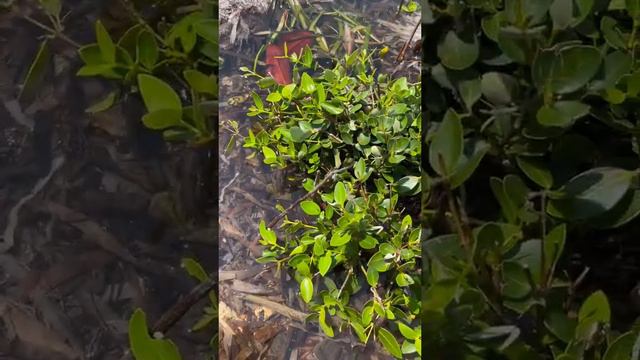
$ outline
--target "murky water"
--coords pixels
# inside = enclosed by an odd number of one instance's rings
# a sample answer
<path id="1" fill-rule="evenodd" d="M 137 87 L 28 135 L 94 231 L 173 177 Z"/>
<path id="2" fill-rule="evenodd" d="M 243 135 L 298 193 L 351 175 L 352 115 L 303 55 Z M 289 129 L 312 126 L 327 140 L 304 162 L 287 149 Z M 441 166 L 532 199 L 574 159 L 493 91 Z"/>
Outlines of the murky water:
<path id="1" fill-rule="evenodd" d="M 128 350 L 127 323 L 134 308 L 143 308 L 151 325 L 197 283 L 179 267 L 182 257 L 194 257 L 211 271 L 218 266 L 213 255 L 216 245 L 214 180 L 215 158 L 209 148 L 196 150 L 183 146 L 166 144 L 158 133 L 146 129 L 139 121 L 144 109 L 139 97 L 131 96 L 107 111 L 90 115 L 84 110 L 115 88 L 113 82 L 90 78 L 78 78 L 75 74 L 81 64 L 74 46 L 58 39 L 51 42 L 52 57 L 47 66 L 46 77 L 32 99 L 19 101 L 20 86 L 42 39 L 43 31 L 23 18 L 27 16 L 45 22 L 34 1 L 22 1 L 12 8 L 0 10 L 0 236 L 0 358 L 33 360 L 46 359 L 126 359 Z M 64 0 L 63 11 L 72 11 L 65 21 L 65 35 L 78 44 L 95 42 L 94 21 L 99 18 L 117 34 L 132 21 L 117 1 Z M 185 359 L 205 359 L 211 352 L 208 342 L 212 332 L 189 334 L 188 330 L 199 317 L 202 307 L 196 306 L 167 333 L 179 346 Z"/>

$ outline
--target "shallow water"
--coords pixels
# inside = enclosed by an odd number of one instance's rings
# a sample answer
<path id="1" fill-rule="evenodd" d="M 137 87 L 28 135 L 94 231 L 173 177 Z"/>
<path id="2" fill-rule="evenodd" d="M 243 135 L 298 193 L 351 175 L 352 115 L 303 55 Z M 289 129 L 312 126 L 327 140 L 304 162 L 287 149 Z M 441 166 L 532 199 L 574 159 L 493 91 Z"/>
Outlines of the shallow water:
<path id="1" fill-rule="evenodd" d="M 81 64 L 74 47 L 63 41 L 54 39 L 45 79 L 29 101 L 18 101 L 19 88 L 38 49 L 43 31 L 22 18 L 27 15 L 45 22 L 32 2 L 26 1 L 11 9 L 0 12 L 0 234 L 4 234 L 0 249 L 0 354 L 12 359 L 126 359 L 128 350 L 127 321 L 134 308 L 143 308 L 151 325 L 181 296 L 197 284 L 180 267 L 181 257 L 194 257 L 210 270 L 217 267 L 212 249 L 216 247 L 215 206 L 213 175 L 214 160 L 209 149 L 195 150 L 186 147 L 166 144 L 158 133 L 147 130 L 139 121 L 144 109 L 139 99 L 132 96 L 104 113 L 86 114 L 85 109 L 106 95 L 113 87 L 113 83 L 93 78 L 78 78 L 75 74 Z M 93 22 L 99 18 L 116 33 L 130 22 L 127 13 L 114 2 L 79 0 L 64 0 L 63 10 L 73 10 L 66 23 L 66 36 L 81 44 L 95 41 Z M 177 342 L 185 359 L 205 358 L 211 333 L 187 333 L 198 317 L 202 308 L 197 306 L 167 334 Z"/>

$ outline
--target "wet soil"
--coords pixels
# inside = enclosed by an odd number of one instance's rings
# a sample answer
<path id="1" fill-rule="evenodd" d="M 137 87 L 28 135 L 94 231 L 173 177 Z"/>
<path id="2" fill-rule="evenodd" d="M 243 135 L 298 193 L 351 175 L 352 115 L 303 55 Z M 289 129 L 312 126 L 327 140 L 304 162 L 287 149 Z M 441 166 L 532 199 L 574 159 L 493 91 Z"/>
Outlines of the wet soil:
<path id="1" fill-rule="evenodd" d="M 179 265 L 183 257 L 193 257 L 209 270 L 217 267 L 215 255 L 217 228 L 215 218 L 214 155 L 211 149 L 192 149 L 185 146 L 166 144 L 158 133 L 145 129 L 139 121 L 144 109 L 140 100 L 133 95 L 102 114 L 88 114 L 84 110 L 113 90 L 113 83 L 96 79 L 78 78 L 75 74 L 81 64 L 75 47 L 59 39 L 51 40 L 53 56 L 41 86 L 30 101 L 17 101 L 21 85 L 45 32 L 23 18 L 27 16 L 46 22 L 34 1 L 22 1 L 0 11 L 0 236 L 0 358 L 29 360 L 50 359 L 128 359 L 127 320 L 135 308 L 143 308 L 151 325 L 184 294 L 197 284 Z M 71 12 L 65 21 L 65 34 L 79 44 L 94 42 L 93 23 L 100 18 L 112 32 L 119 33 L 133 22 L 119 1 L 64 0 L 62 13 Z M 208 359 L 211 353 L 209 342 L 212 332 L 192 333 L 188 331 L 200 316 L 202 306 L 195 307 L 166 334 L 179 344 L 184 359 Z"/>

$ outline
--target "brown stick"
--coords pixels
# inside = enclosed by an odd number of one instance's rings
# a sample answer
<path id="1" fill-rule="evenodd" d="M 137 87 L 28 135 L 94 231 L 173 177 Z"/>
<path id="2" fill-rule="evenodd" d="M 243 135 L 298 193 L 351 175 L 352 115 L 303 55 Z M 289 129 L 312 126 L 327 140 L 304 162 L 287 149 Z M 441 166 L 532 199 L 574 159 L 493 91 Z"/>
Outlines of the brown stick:
<path id="1" fill-rule="evenodd" d="M 334 175 L 338 174 L 351 168 L 351 165 L 340 168 L 331 170 L 325 176 L 313 189 L 306 194 L 299 198 L 282 212 L 277 215 L 267 224 L 266 228 L 272 228 L 278 224 L 286 215 L 303 201 L 311 197 L 317 193 L 322 187 L 332 179 Z M 261 252 L 258 246 L 260 238 L 259 235 L 253 242 L 250 250 L 254 256 L 259 257 Z"/>
<path id="2" fill-rule="evenodd" d="M 408 48 L 422 20 L 420 18 L 419 20 L 416 24 L 412 32 L 411 36 L 403 46 L 398 55 L 396 58 L 396 62 L 400 62 L 400 61 L 404 60 L 405 55 Z"/>
<path id="3" fill-rule="evenodd" d="M 176 303 L 163 314 L 160 319 L 156 321 L 151 329 L 151 333 L 159 332 L 164 334 L 188 312 L 192 307 L 209 293 L 209 291 L 213 290 L 218 281 L 211 276 L 207 281 L 203 282 L 196 286 L 186 295 L 178 299 Z"/>

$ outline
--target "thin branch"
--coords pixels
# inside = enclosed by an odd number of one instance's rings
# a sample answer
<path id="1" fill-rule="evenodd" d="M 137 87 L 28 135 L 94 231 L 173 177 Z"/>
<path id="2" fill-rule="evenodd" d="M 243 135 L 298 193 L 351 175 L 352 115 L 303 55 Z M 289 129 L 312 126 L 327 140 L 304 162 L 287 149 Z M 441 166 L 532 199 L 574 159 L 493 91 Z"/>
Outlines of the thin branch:
<path id="1" fill-rule="evenodd" d="M 165 334 L 175 324 L 197 303 L 202 299 L 211 291 L 215 288 L 217 281 L 214 277 L 210 276 L 209 279 L 196 286 L 186 295 L 178 299 L 176 303 L 164 313 L 158 321 L 157 320 L 151 329 L 152 334 L 158 332 Z"/>

